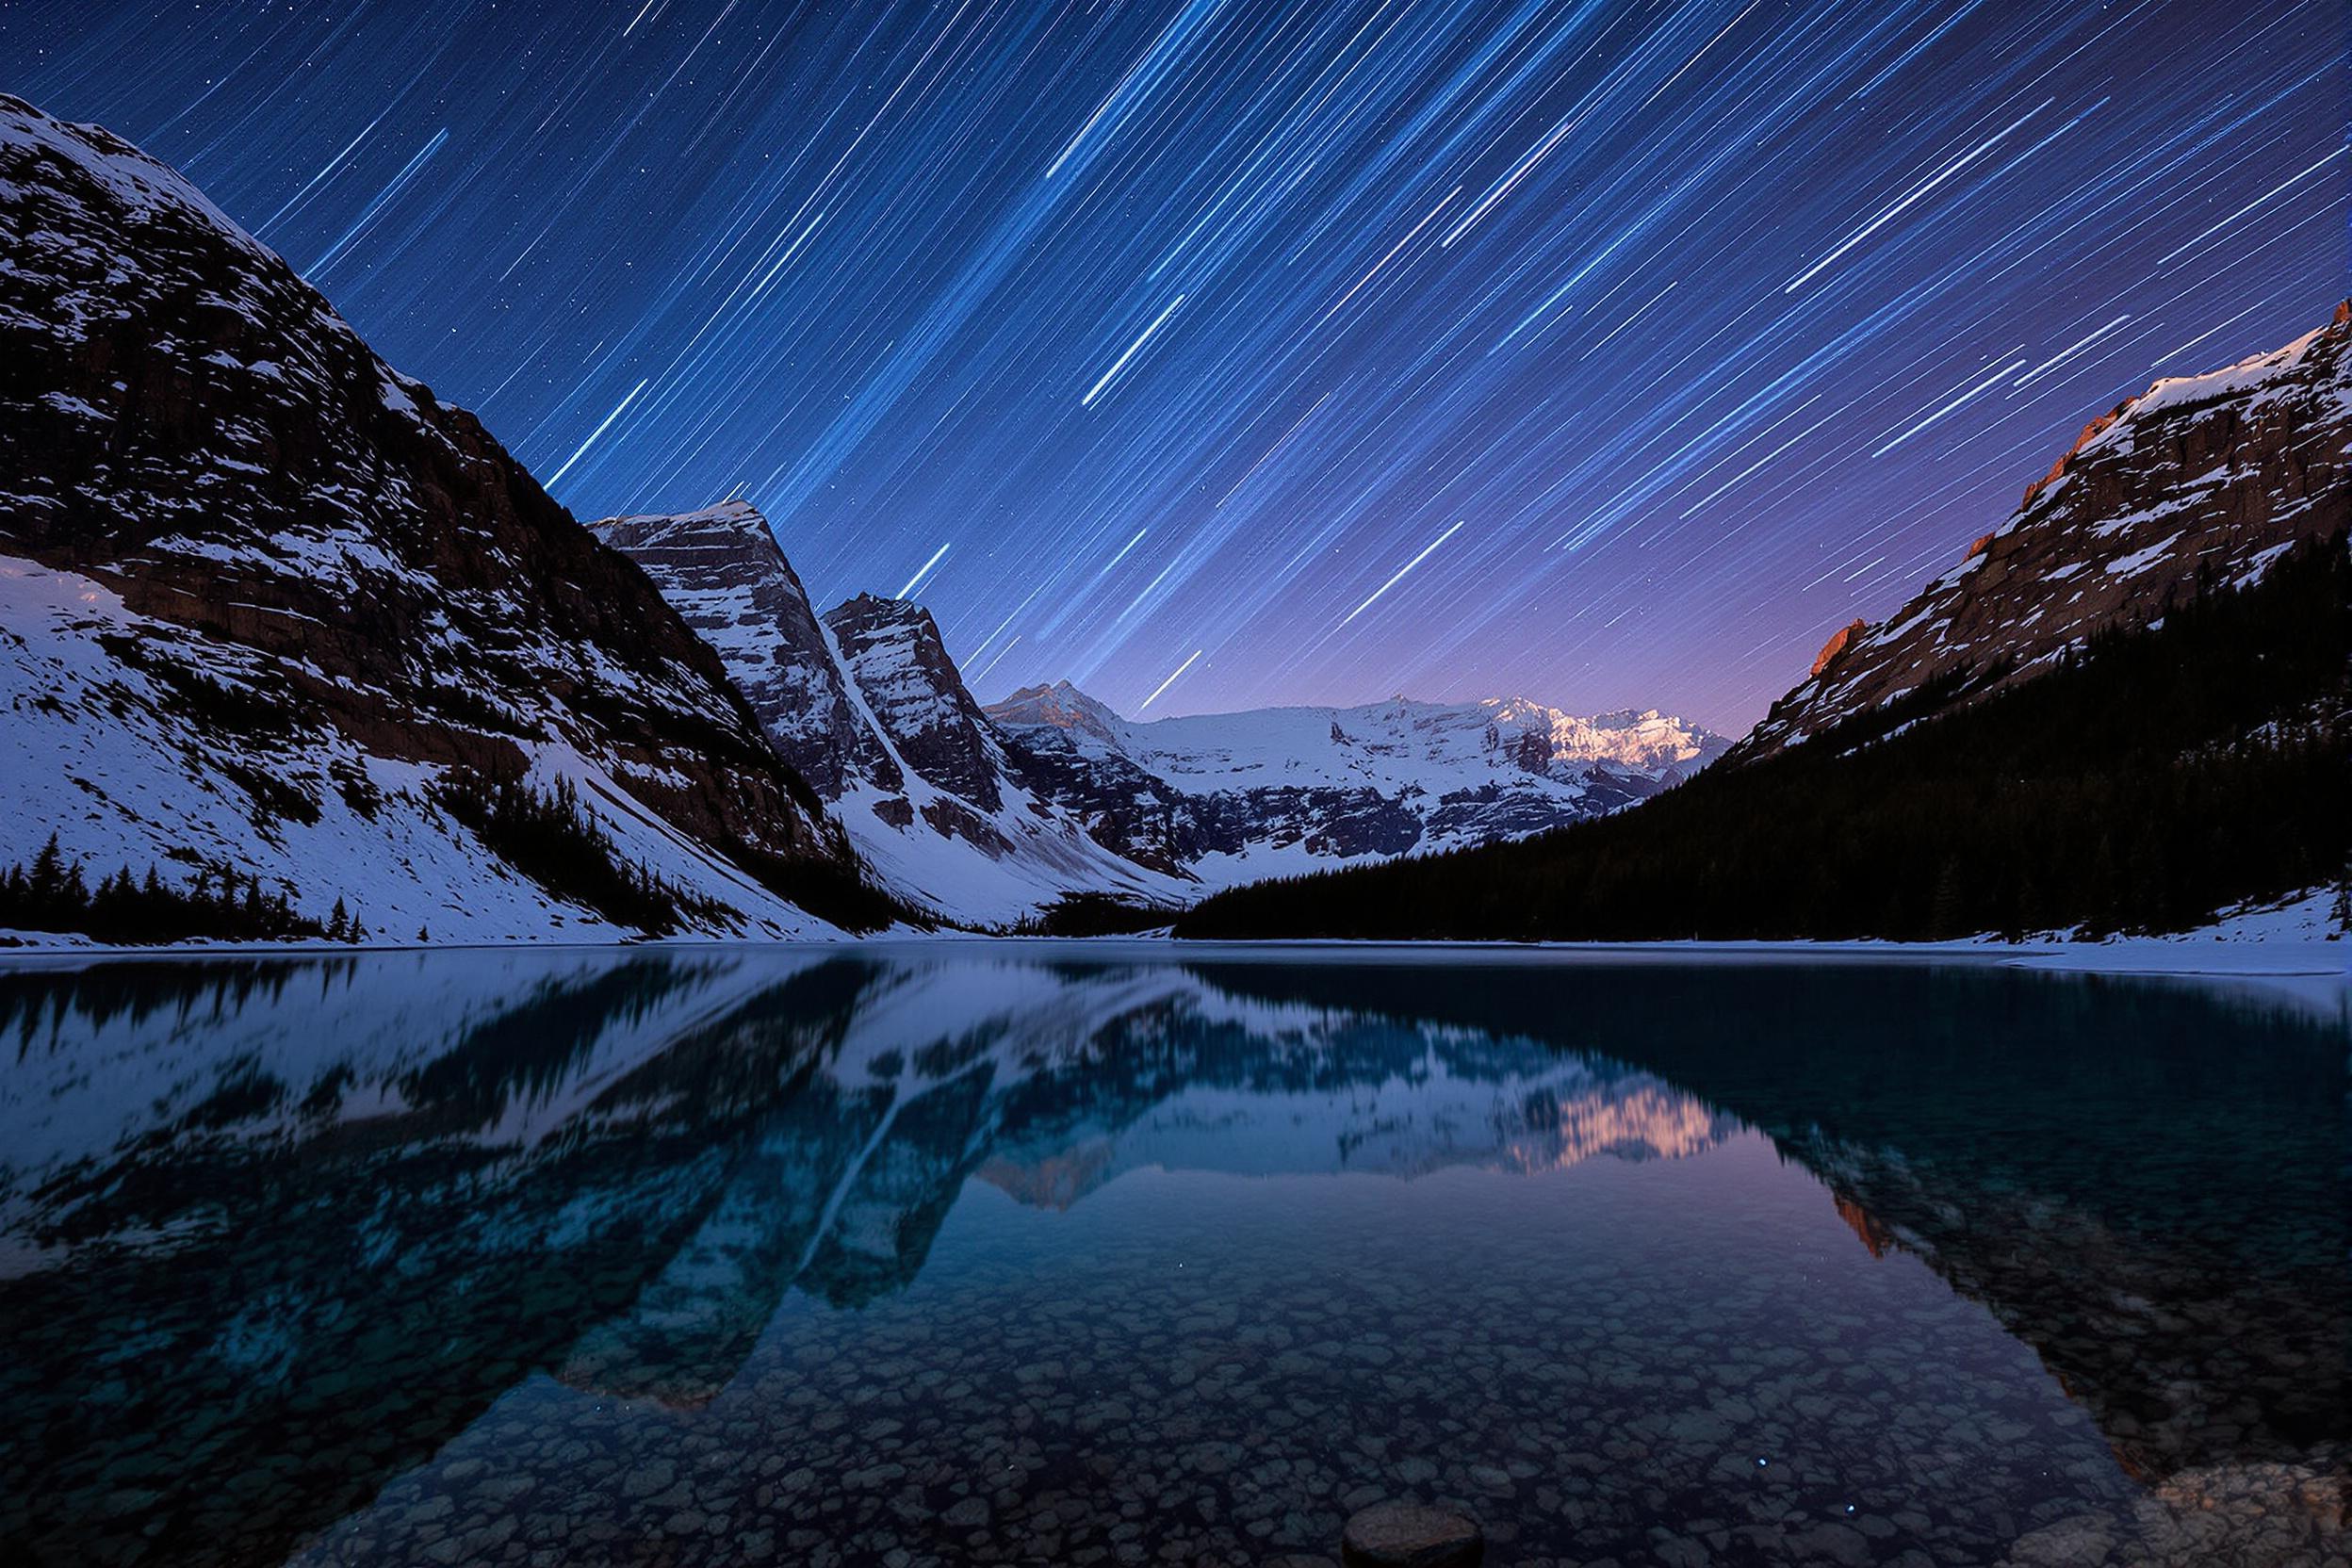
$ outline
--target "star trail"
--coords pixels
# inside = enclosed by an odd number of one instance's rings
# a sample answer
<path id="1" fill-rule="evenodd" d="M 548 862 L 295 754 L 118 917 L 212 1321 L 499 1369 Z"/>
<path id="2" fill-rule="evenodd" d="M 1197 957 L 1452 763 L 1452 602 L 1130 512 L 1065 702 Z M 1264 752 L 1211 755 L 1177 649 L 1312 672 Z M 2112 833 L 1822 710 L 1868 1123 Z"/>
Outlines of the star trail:
<path id="1" fill-rule="evenodd" d="M 109 5 L 0 5 L 0 86 L 66 118 L 99 122 L 175 165 L 314 281 L 393 364 L 473 409 L 581 516 L 696 508 L 737 495 L 760 506 L 823 606 L 899 584 L 931 607 L 981 696 L 1066 676 L 1127 711 L 1519 694 L 1579 710 L 1653 705 L 1738 730 L 1800 674 L 1830 627 L 1888 611 L 2001 518 L 2086 420 L 2162 374 L 2187 374 L 2277 346 L 2320 324 L 2347 286 L 2346 11 L 2339 0 L 1092 0 L 799 6 L 747 0 Z"/>

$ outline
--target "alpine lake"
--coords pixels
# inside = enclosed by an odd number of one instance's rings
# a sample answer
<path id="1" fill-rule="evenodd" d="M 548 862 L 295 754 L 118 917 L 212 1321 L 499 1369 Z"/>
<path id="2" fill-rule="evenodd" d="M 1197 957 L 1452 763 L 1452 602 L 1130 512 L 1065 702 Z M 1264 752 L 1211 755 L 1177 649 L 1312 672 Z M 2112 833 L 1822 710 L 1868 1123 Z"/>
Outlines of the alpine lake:
<path id="1" fill-rule="evenodd" d="M 1983 960 L 1755 961 L 1493 950 L 1193 948 L 1163 942 L 935 941 L 904 945 L 401 952 L 305 956 L 11 960 L 0 974 L 0 1560 L 12 1564 L 1337 1564 L 1349 1515 L 1393 1499 L 1474 1516 L 1491 1565 L 2320 1564 L 2352 1562 L 2352 1032 L 2340 990 L 2032 972 Z"/>

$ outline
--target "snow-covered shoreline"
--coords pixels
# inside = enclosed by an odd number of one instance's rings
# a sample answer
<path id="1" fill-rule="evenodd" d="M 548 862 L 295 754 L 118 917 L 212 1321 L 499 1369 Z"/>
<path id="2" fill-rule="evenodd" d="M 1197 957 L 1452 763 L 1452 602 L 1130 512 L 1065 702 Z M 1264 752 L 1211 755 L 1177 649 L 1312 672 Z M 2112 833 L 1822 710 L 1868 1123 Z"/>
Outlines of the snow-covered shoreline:
<path id="1" fill-rule="evenodd" d="M 1134 949 L 1158 956 L 1212 954 L 1221 958 L 1323 954 L 1373 955 L 1396 963 L 1432 963 L 1462 958 L 1544 962 L 1580 959 L 1662 962 L 1960 962 L 2062 972 L 2244 978 L 2321 977 L 2352 982 L 2352 940 L 2328 932 L 2328 895 L 2316 893 L 2282 905 L 2234 914 L 2212 925 L 2182 934 L 2082 941 L 2048 937 L 2013 942 L 1988 937 L 1936 942 L 1906 942 L 1882 939 L 1705 940 L 1626 942 L 1411 941 L 1320 939 L 1175 941 L 1165 932 L 1092 938 L 995 935 L 965 931 L 896 932 L 865 938 L 827 936 L 773 940 L 682 936 L 630 942 L 532 937 L 490 942 L 190 942 L 152 946 L 112 946 L 68 935 L 0 931 L 0 967 L 89 958 L 318 957 L 394 953 L 569 951 L 599 948 L 701 951 L 751 949 L 878 948 L 975 942 L 1015 948 L 1079 946 L 1097 953 Z"/>

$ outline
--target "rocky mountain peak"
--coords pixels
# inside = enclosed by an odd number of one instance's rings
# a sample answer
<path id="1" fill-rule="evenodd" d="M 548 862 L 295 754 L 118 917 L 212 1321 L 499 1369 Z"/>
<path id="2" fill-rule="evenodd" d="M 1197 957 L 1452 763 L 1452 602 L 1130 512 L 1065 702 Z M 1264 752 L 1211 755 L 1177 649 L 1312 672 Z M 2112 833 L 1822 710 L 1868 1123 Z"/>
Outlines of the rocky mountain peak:
<path id="1" fill-rule="evenodd" d="M 1082 733 L 1115 747 L 1118 743 L 1117 727 L 1124 722 L 1113 710 L 1082 691 L 1067 678 L 1051 683 L 1021 688 L 984 710 L 991 720 L 1004 725 L 1025 727 L 1046 727 Z"/>
<path id="2" fill-rule="evenodd" d="M 1817 677 L 1838 660 L 1854 642 L 1869 629 L 1869 622 L 1858 617 L 1831 634 L 1810 666 L 1809 674 Z M 1971 552 L 1971 556 L 1980 553 L 1988 534 Z"/>
<path id="3" fill-rule="evenodd" d="M 589 526 L 597 536 L 636 562 L 705 642 L 716 649 L 776 749 L 829 801 L 862 782 L 894 792 L 903 782 L 898 764 L 860 718 L 803 584 L 782 551 L 766 518 L 749 502 L 732 500 L 694 513 L 607 518 Z"/>
<path id="4" fill-rule="evenodd" d="M 1760 757 L 1939 681 L 1961 702 L 2043 669 L 2099 630 L 2157 616 L 2170 598 L 2197 592 L 2201 581 L 2238 586 L 2255 580 L 2299 540 L 2328 536 L 2352 521 L 2352 302 L 2335 308 L 2330 323 L 2281 348 L 2198 376 L 2164 379 L 2089 423 L 2001 528 L 1974 541 L 1963 559 L 1882 624 L 1854 623 L 1831 640 L 1806 679 L 1778 702 L 1735 753 Z"/>
<path id="5" fill-rule="evenodd" d="M 838 643 L 842 661 L 875 718 L 905 762 L 930 783 L 992 812 L 1003 803 L 986 715 L 971 696 L 946 650 L 932 613 L 919 603 L 863 593 L 826 612 L 823 620 Z"/>
<path id="6" fill-rule="evenodd" d="M 862 593 L 820 618 L 763 517 L 746 503 L 732 502 L 689 514 L 610 519 L 595 526 L 600 535 L 629 554 L 721 655 L 778 749 L 803 770 L 835 809 L 874 874 L 904 896 L 961 921 L 1007 923 L 1078 893 L 1146 904 L 1173 902 L 1175 886 L 1155 871 L 1122 858 L 1087 837 L 1081 825 L 1030 794 L 1016 776 L 998 736 L 965 688 L 930 612 L 918 603 Z"/>
<path id="7" fill-rule="evenodd" d="M 861 592 L 826 612 L 828 623 L 836 616 L 853 616 L 878 624 L 885 622 L 902 623 L 910 626 L 929 626 L 932 637 L 937 638 L 936 623 L 929 611 L 917 600 L 892 597 L 869 592 Z"/>
<path id="8" fill-rule="evenodd" d="M 702 532 L 715 537 L 732 535 L 741 537 L 747 544 L 774 546 L 773 529 L 764 515 L 753 503 L 737 498 L 694 512 L 654 517 L 610 519 L 613 522 L 669 523 L 675 530 Z"/>

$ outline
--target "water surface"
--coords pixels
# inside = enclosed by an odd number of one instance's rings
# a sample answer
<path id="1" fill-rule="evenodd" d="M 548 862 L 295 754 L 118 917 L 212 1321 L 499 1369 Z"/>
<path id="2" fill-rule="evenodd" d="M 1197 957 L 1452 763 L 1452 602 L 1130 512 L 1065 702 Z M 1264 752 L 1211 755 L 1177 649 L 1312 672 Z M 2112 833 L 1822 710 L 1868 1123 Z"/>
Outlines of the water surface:
<path id="1" fill-rule="evenodd" d="M 897 949 L 423 954 L 0 969 L 0 1557 L 42 1563 L 1233 1563 L 1332 1559 L 1348 1511 L 1396 1495 L 1460 1504 L 1486 1524 L 1494 1564 L 2352 1561 L 2352 1213 L 2343 1003 L 1978 966 L 1638 963 L 1480 955 L 1400 965 L 1374 953 L 1269 957 L 1160 946 L 945 943 Z"/>

